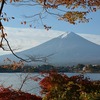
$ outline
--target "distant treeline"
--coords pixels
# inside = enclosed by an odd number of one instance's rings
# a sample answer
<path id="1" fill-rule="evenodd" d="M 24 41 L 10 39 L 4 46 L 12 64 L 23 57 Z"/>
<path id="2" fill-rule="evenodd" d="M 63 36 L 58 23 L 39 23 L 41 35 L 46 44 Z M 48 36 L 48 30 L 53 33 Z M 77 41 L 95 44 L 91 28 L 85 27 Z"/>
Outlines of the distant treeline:
<path id="1" fill-rule="evenodd" d="M 6 65 L 1 65 L 0 68 L 0 72 L 6 72 L 4 73 L 9 72 L 9 73 L 16 72 L 31 72 L 29 73 L 36 72 L 45 72 L 53 70 L 55 70 L 59 72 L 85 72 L 96 73 L 100 73 L 100 65 L 90 65 L 92 64 L 87 65 L 81 64 L 79 64 L 75 66 L 62 66 L 58 67 L 51 65 L 46 65 L 36 66 L 38 67 L 34 66 L 20 66 Z"/>

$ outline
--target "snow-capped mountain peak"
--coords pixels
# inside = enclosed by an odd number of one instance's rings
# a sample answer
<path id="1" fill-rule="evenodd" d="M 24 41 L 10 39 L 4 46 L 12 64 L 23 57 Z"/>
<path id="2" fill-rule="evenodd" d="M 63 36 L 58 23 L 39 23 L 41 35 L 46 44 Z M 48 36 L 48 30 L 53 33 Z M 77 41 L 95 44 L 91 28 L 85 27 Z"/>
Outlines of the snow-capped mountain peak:
<path id="1" fill-rule="evenodd" d="M 52 39 L 44 43 L 30 49 L 17 53 L 17 55 L 22 57 L 26 59 L 28 59 L 26 58 L 30 56 L 41 57 L 46 57 L 47 61 L 46 63 L 59 66 L 63 66 L 79 64 L 79 63 L 86 64 L 96 64 L 100 63 L 100 45 L 98 45 L 89 41 L 78 35 L 73 32 L 69 32 L 71 33 L 66 33 L 62 35 Z M 1 63 L 4 58 L 9 58 L 13 60 L 19 60 L 12 55 L 4 55 L 6 56 L 2 56 L 0 57 L 0 61 Z M 35 64 L 39 65 L 40 64 L 39 62 L 35 62 Z M 49 55 L 51 56 L 48 56 Z"/>
<path id="2" fill-rule="evenodd" d="M 76 34 L 73 32 L 67 32 L 65 33 L 60 36 L 61 38 L 74 37 Z"/>

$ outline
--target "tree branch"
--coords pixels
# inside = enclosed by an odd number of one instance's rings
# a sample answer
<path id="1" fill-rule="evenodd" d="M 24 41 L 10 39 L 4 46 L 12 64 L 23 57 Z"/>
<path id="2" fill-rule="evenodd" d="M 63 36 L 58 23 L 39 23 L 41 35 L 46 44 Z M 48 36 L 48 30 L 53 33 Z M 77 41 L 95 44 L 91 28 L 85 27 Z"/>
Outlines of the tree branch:
<path id="1" fill-rule="evenodd" d="M 4 6 L 5 0 L 2 0 L 2 2 L 0 10 L 0 15 L 1 17 L 2 11 Z"/>
<path id="2" fill-rule="evenodd" d="M 5 35 L 3 29 L 4 29 L 2 23 L 0 19 L 0 29 L 2 34 L 1 35 L 0 47 L 4 50 L 6 49 L 3 47 L 3 40 L 5 40 L 12 54 L 19 59 L 26 62 L 31 62 L 29 61 L 28 61 L 16 55 L 13 51 L 8 41 L 5 37 Z M 2 2 L 0 10 L 0 16 L 1 18 L 2 11 L 4 6 L 5 0 L 2 0 Z"/>

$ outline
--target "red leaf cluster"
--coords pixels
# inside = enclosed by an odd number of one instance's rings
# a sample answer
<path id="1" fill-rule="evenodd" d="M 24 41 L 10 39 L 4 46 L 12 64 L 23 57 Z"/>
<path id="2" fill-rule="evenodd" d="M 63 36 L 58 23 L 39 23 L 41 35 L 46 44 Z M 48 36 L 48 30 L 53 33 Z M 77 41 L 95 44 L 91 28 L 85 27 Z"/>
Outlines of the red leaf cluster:
<path id="1" fill-rule="evenodd" d="M 40 81 L 40 85 L 43 91 L 40 92 L 43 93 L 50 91 L 52 87 L 54 87 L 60 84 L 64 84 L 69 81 L 69 77 L 65 75 L 62 75 L 56 72 L 56 71 L 53 71 L 49 72 L 49 73 L 45 78 Z"/>
<path id="2" fill-rule="evenodd" d="M 42 100 L 42 98 L 38 96 L 27 93 L 20 91 L 16 91 L 12 89 L 8 88 L 0 87 L 0 100 Z"/>

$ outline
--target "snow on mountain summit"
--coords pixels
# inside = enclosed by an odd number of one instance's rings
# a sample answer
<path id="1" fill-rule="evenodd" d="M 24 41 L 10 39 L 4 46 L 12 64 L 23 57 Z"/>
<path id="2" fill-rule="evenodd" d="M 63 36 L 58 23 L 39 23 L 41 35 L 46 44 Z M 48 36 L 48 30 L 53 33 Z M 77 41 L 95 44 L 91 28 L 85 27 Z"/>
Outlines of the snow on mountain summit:
<path id="1" fill-rule="evenodd" d="M 77 34 L 73 32 L 69 32 L 67 36 L 68 37 L 72 37 L 72 38 L 76 36 L 77 36 Z"/>
<path id="2" fill-rule="evenodd" d="M 69 32 L 62 34 L 60 37 L 62 38 L 73 37 L 76 35 L 74 32 Z"/>
<path id="3" fill-rule="evenodd" d="M 73 65 L 80 63 L 85 64 L 95 64 L 100 63 L 100 45 L 98 45 L 89 41 L 84 38 L 73 32 L 69 32 L 71 33 L 66 33 L 62 35 L 52 39 L 44 43 L 30 49 L 22 51 L 22 52 L 17 53 L 17 55 L 23 57 L 23 58 L 27 58 L 28 56 L 43 57 L 47 57 L 47 63 L 54 65 L 60 66 Z M 1 62 L 4 58 L 9 58 L 13 60 L 13 59 L 16 60 L 16 58 L 12 55 L 11 54 L 9 55 L 1 56 L 0 59 L 0 64 Z M 37 62 L 37 66 L 39 63 L 40 62 Z M 52 55 L 50 56 L 47 55 Z"/>
<path id="4" fill-rule="evenodd" d="M 68 34 L 69 33 L 65 33 L 60 36 L 62 38 L 66 38 Z"/>

